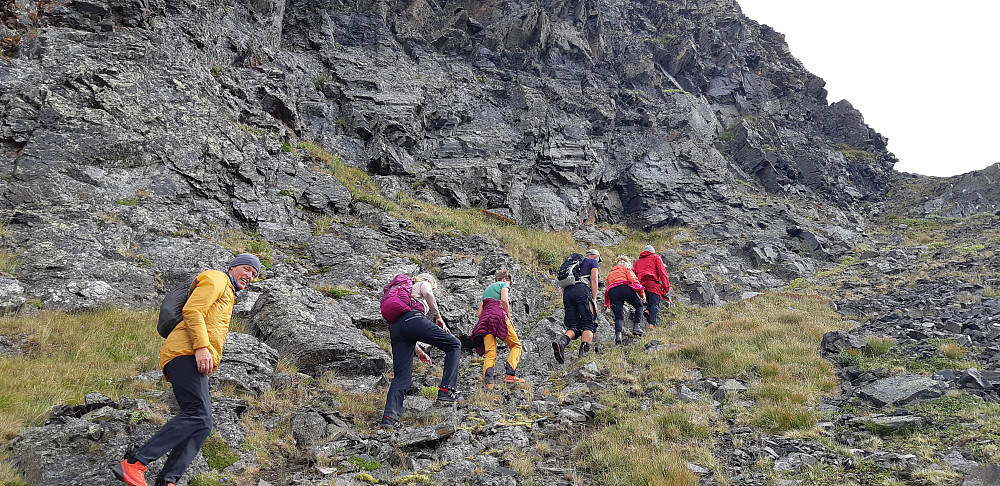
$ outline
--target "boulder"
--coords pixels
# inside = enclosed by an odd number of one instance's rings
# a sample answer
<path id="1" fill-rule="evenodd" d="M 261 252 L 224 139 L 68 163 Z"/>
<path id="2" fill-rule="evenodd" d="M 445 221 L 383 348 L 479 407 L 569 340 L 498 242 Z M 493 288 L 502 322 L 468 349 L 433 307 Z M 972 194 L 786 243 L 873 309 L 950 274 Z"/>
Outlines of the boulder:
<path id="1" fill-rule="evenodd" d="M 821 347 L 826 353 L 836 354 L 843 351 L 861 349 L 868 345 L 865 339 L 851 334 L 845 331 L 839 330 L 828 332 L 824 334 L 821 343 Z"/>
<path id="2" fill-rule="evenodd" d="M 0 276 L 0 314 L 12 312 L 19 310 L 25 304 L 27 300 L 24 287 L 15 279 Z"/>
<path id="3" fill-rule="evenodd" d="M 395 445 L 403 447 L 444 439 L 454 434 L 457 429 L 455 425 L 451 423 L 446 422 L 430 426 L 407 428 L 402 429 L 395 437 Z"/>
<path id="4" fill-rule="evenodd" d="M 936 398 L 943 396 L 946 388 L 945 383 L 920 375 L 900 375 L 875 381 L 858 389 L 857 394 L 861 397 L 871 402 L 877 407 L 894 406 L 899 406 L 914 402 Z"/>
<path id="5" fill-rule="evenodd" d="M 315 376 L 331 371 L 348 376 L 368 375 L 381 373 L 386 370 L 390 358 L 384 351 L 366 337 L 353 325 L 351 317 L 344 312 L 338 302 L 292 279 L 280 277 L 263 281 L 257 286 L 262 293 L 255 306 L 248 321 L 253 334 L 275 349 L 280 355 L 289 357 L 300 371 Z"/>
<path id="6" fill-rule="evenodd" d="M 992 464 L 972 468 L 965 473 L 961 486 L 988 486 L 1000 484 L 1000 465 Z"/>
<path id="7" fill-rule="evenodd" d="M 222 359 L 218 368 L 210 377 L 211 382 L 219 385 L 230 384 L 234 385 L 237 390 L 258 395 L 271 389 L 272 376 L 279 357 L 278 352 L 273 348 L 259 341 L 252 336 L 242 333 L 230 332 L 223 348 Z"/>

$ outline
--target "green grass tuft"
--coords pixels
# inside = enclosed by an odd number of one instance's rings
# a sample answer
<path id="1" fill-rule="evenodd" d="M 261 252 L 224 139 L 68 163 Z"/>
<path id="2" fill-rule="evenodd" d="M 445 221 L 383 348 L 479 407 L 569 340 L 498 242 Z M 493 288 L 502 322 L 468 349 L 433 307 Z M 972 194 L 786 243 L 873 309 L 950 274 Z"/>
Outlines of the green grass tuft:
<path id="1" fill-rule="evenodd" d="M 375 460 L 369 461 L 362 458 L 358 456 L 353 456 L 346 461 L 358 467 L 362 470 L 367 471 L 372 471 L 377 469 L 381 467 L 381 463 Z"/>
<path id="2" fill-rule="evenodd" d="M 359 293 L 355 290 L 332 285 L 320 285 L 313 288 L 326 295 L 335 299 L 339 299 L 349 295 L 353 295 Z"/>
<path id="3" fill-rule="evenodd" d="M 213 431 L 202 446 L 201 451 L 209 466 L 214 470 L 221 471 L 237 462 L 240 458 L 239 454 L 224 441 L 218 434 Z"/>

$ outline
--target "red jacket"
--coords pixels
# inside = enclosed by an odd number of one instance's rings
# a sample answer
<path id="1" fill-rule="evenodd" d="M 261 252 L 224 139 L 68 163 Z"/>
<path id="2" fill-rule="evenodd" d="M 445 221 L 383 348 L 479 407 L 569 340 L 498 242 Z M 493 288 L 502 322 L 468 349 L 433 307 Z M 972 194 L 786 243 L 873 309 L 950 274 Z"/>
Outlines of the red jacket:
<path id="1" fill-rule="evenodd" d="M 633 266 L 635 273 L 647 292 L 651 292 L 661 296 L 665 297 L 670 288 L 669 277 L 660 256 L 652 252 L 647 251 L 643 251 Z"/>

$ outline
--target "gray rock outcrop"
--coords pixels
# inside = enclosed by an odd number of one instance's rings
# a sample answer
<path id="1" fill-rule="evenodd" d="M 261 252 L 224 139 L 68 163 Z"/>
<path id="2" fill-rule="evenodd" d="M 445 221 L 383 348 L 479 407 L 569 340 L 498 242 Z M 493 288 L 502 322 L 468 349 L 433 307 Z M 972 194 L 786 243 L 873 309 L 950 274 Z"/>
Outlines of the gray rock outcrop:
<path id="1" fill-rule="evenodd" d="M 213 383 L 220 384 L 231 384 L 239 391 L 258 395 L 272 389 L 271 381 L 279 356 L 276 350 L 249 335 L 235 332 L 230 332 L 226 340 L 219 366 L 210 378 Z"/>
<path id="2" fill-rule="evenodd" d="M 361 333 L 353 324 L 350 316 L 345 313 L 337 301 L 287 278 L 273 278 L 258 285 L 262 292 L 256 303 L 249 321 L 253 334 L 272 347 L 281 355 L 290 358 L 301 372 L 318 376 L 327 370 L 348 376 L 380 373 L 387 369 L 390 358 L 385 352 Z"/>
<path id="3" fill-rule="evenodd" d="M 918 401 L 936 398 L 943 396 L 946 388 L 945 384 L 939 381 L 919 375 L 901 375 L 878 380 L 859 389 L 858 394 L 878 407 L 893 406 L 899 406 Z"/>

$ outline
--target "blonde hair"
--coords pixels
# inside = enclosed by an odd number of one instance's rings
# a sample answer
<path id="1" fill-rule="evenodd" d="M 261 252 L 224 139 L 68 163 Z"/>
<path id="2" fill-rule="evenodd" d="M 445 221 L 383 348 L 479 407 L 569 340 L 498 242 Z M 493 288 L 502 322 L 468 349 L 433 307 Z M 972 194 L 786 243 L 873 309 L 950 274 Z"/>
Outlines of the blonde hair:
<path id="1" fill-rule="evenodd" d="M 617 264 L 624 264 L 630 266 L 631 266 L 631 262 L 630 258 L 626 255 L 622 254 L 624 255 L 618 255 L 615 260 L 616 265 Z"/>
<path id="2" fill-rule="evenodd" d="M 428 273 L 420 273 L 413 278 L 414 282 L 425 281 L 430 283 L 432 289 L 436 289 L 437 285 L 437 281 L 435 277 Z"/>

